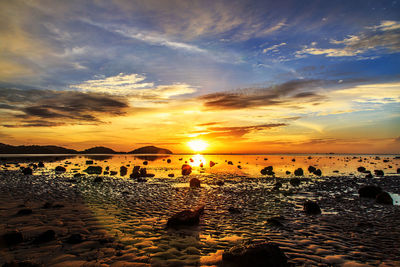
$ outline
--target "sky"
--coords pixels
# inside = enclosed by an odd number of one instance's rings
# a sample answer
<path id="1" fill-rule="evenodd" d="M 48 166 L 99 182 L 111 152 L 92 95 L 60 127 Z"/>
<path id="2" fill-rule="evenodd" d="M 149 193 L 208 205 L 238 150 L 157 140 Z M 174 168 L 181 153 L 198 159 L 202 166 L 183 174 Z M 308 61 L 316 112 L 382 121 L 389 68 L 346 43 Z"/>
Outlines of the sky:
<path id="1" fill-rule="evenodd" d="M 208 143 L 207 153 L 400 153 L 400 1 L 297 1 L 293 0 L 267 1 L 240 1 L 100 0 L 87 1 L 15 0 L 0 2 L 0 142 L 13 145 L 48 144 L 83 150 L 93 146 L 106 146 L 118 151 L 127 151 L 146 145 L 155 145 L 167 148 L 176 153 L 190 152 L 187 141 L 202 140 Z"/>

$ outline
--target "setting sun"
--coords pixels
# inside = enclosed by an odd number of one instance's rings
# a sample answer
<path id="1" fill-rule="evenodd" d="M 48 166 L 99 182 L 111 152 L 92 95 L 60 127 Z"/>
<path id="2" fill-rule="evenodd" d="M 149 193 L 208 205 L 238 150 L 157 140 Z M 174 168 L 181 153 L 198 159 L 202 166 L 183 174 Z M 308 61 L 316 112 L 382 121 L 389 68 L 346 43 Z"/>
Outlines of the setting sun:
<path id="1" fill-rule="evenodd" d="M 195 152 L 199 152 L 203 151 L 208 147 L 208 143 L 202 140 L 192 140 L 187 143 L 190 148 Z"/>

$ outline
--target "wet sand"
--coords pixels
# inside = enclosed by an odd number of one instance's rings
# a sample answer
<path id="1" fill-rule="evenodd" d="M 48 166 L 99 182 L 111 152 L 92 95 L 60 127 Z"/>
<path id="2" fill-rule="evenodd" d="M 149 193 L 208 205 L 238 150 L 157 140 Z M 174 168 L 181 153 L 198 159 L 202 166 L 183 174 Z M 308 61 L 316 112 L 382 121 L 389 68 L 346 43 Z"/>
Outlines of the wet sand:
<path id="1" fill-rule="evenodd" d="M 198 175 L 180 176 L 168 179 L 156 177 L 143 182 L 115 177 L 102 176 L 102 182 L 95 182 L 97 175 L 87 175 L 77 178 L 72 178 L 72 173 L 23 175 L 19 170 L 0 171 L 0 235 L 16 229 L 23 234 L 23 242 L 12 246 L 2 245 L 0 252 L 0 264 L 12 261 L 28 261 L 48 266 L 212 266 L 222 265 L 222 252 L 239 243 L 245 242 L 270 241 L 279 245 L 294 266 L 400 266 L 400 206 L 377 204 L 374 200 L 359 198 L 357 189 L 366 184 L 374 184 L 389 192 L 400 194 L 399 175 L 370 178 L 349 176 L 333 177 L 302 177 L 300 186 L 290 185 L 289 179 L 268 177 L 254 178 L 234 175 L 224 176 L 224 186 L 215 185 L 215 177 Z M 174 213 L 205 204 L 205 211 L 198 226 L 176 229 L 166 229 L 166 222 Z M 306 215 L 303 211 L 304 200 L 317 200 L 322 210 L 322 215 Z M 54 230 L 56 239 L 38 244 L 34 242 L 36 237 L 47 230 Z M 200 178 L 201 188 L 189 188 L 189 180 L 194 177 Z M 77 244 L 70 244 L 68 238 L 73 234 L 80 234 L 82 238 Z M 30 208 L 33 214 L 17 216 L 18 210 Z M 279 190 L 273 189 L 278 180 L 284 185 Z M 238 213 L 229 212 L 229 207 L 237 208 Z"/>

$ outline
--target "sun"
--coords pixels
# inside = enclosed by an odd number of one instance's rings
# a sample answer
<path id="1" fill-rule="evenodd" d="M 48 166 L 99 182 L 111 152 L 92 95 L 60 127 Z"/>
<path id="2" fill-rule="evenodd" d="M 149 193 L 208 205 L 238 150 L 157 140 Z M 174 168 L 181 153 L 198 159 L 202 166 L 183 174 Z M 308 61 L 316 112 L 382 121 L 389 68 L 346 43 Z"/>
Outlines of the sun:
<path id="1" fill-rule="evenodd" d="M 208 147 L 208 143 L 202 140 L 192 140 L 187 143 L 187 145 L 195 152 L 199 152 L 203 151 Z"/>

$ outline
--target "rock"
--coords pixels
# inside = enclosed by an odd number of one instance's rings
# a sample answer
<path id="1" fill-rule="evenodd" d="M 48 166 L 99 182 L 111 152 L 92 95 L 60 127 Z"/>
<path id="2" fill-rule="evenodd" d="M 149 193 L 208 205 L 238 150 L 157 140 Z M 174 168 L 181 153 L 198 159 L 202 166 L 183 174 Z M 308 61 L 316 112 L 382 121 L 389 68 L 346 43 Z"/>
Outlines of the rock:
<path id="1" fill-rule="evenodd" d="M 284 267 L 289 266 L 287 262 L 287 257 L 279 247 L 279 246 L 273 243 L 268 242 L 240 245 L 235 246 L 228 250 L 223 252 L 222 257 L 222 266 L 230 266 L 234 267 L 245 266 L 259 267 L 263 266 L 280 267 Z"/>
<path id="2" fill-rule="evenodd" d="M 297 161 L 293 158 L 292 161 L 293 162 Z"/>
<path id="3" fill-rule="evenodd" d="M 110 171 L 110 175 L 113 176 L 117 174 L 117 171 Z"/>
<path id="4" fill-rule="evenodd" d="M 22 216 L 29 215 L 33 213 L 32 209 L 26 208 L 19 210 L 16 215 L 18 216 Z"/>
<path id="5" fill-rule="evenodd" d="M 64 173 L 66 172 L 66 168 L 62 166 L 58 166 L 55 168 L 55 172 Z"/>
<path id="6" fill-rule="evenodd" d="M 83 176 L 84 175 L 80 173 L 76 173 L 76 175 L 75 173 L 73 177 L 75 178 L 79 178 Z"/>
<path id="7" fill-rule="evenodd" d="M 314 173 L 316 170 L 317 169 L 313 166 L 309 166 L 308 169 L 309 173 Z"/>
<path id="8" fill-rule="evenodd" d="M 359 167 L 357 168 L 358 172 L 364 173 L 366 170 L 366 168 L 364 167 Z"/>
<path id="9" fill-rule="evenodd" d="M 83 242 L 83 239 L 81 234 L 77 233 L 78 234 L 71 234 L 65 241 L 65 243 L 72 244 L 77 244 Z"/>
<path id="10" fill-rule="evenodd" d="M 231 214 L 237 214 L 241 213 L 241 210 L 238 208 L 233 207 L 229 207 L 228 210 Z"/>
<path id="11" fill-rule="evenodd" d="M 271 166 L 269 166 L 264 168 L 259 172 L 263 175 L 267 175 L 272 176 L 276 173 L 273 172 L 273 167 Z"/>
<path id="12" fill-rule="evenodd" d="M 167 163 L 171 163 L 171 159 L 167 159 Z"/>
<path id="13" fill-rule="evenodd" d="M 210 167 L 216 166 L 215 165 L 216 163 L 212 161 L 209 162 Z"/>
<path id="14" fill-rule="evenodd" d="M 100 166 L 89 166 L 88 168 L 83 171 L 89 174 L 96 174 L 98 175 L 102 173 L 102 167 Z"/>
<path id="15" fill-rule="evenodd" d="M 173 178 L 175 176 L 173 175 L 175 174 L 171 173 L 167 175 L 169 176 L 167 177 Z"/>
<path id="16" fill-rule="evenodd" d="M 303 205 L 303 209 L 306 214 L 310 215 L 314 215 L 321 214 L 321 210 L 318 204 L 319 203 L 317 203 L 313 201 L 307 200 Z"/>
<path id="17" fill-rule="evenodd" d="M 379 193 L 376 197 L 376 202 L 380 204 L 393 205 L 393 200 L 389 193 L 385 192 L 383 192 Z"/>
<path id="18" fill-rule="evenodd" d="M 289 181 L 292 186 L 299 186 L 301 182 L 302 181 L 298 178 L 291 178 L 290 181 Z"/>
<path id="19" fill-rule="evenodd" d="M 375 175 L 378 176 L 384 176 L 384 171 L 382 170 L 374 170 Z"/>
<path id="20" fill-rule="evenodd" d="M 23 236 L 21 232 L 17 230 L 13 230 L 2 235 L 1 239 L 7 247 L 16 245 L 22 242 L 23 242 Z"/>
<path id="21" fill-rule="evenodd" d="M 29 261 L 10 261 L 12 262 L 7 262 L 2 265 L 2 267 L 39 267 L 43 266 L 43 265 Z"/>
<path id="22" fill-rule="evenodd" d="M 269 224 L 271 226 L 278 227 L 282 227 L 284 226 L 281 221 L 283 220 L 283 217 L 279 216 L 275 216 L 275 217 L 268 218 L 267 220 L 267 224 Z"/>
<path id="23" fill-rule="evenodd" d="M 229 164 L 227 165 L 233 165 L 233 162 L 231 161 L 226 162 Z"/>
<path id="24" fill-rule="evenodd" d="M 121 176 L 125 176 L 127 173 L 127 168 L 125 166 L 121 166 L 120 169 L 120 174 Z"/>
<path id="25" fill-rule="evenodd" d="M 189 183 L 191 188 L 199 188 L 200 186 L 200 180 L 196 178 L 192 178 Z"/>
<path id="26" fill-rule="evenodd" d="M 143 165 L 148 165 L 148 161 L 143 161 Z"/>
<path id="27" fill-rule="evenodd" d="M 224 181 L 222 180 L 217 180 L 216 183 L 216 185 L 220 186 L 224 185 Z"/>
<path id="28" fill-rule="evenodd" d="M 382 192 L 382 189 L 380 187 L 372 185 L 367 185 L 362 187 L 361 187 L 358 191 L 360 197 L 369 198 L 376 198 L 377 195 Z"/>
<path id="29" fill-rule="evenodd" d="M 282 187 L 282 183 L 278 181 L 277 181 L 274 186 L 275 191 L 276 190 L 278 190 Z"/>
<path id="30" fill-rule="evenodd" d="M 397 168 L 397 174 L 400 174 L 400 168 Z"/>
<path id="31" fill-rule="evenodd" d="M 109 171 L 110 167 L 108 166 L 106 166 L 105 170 L 108 171 Z"/>
<path id="32" fill-rule="evenodd" d="M 28 167 L 29 168 L 24 168 L 22 169 L 22 173 L 25 175 L 32 175 L 33 173 L 32 169 Z"/>
<path id="33" fill-rule="evenodd" d="M 186 176 L 187 175 L 191 175 L 189 174 L 193 171 L 192 170 L 191 166 L 187 164 L 183 164 L 182 167 L 182 175 Z"/>
<path id="34" fill-rule="evenodd" d="M 186 226 L 190 226 L 195 225 L 199 223 L 200 217 L 204 212 L 204 206 L 202 206 L 194 210 L 185 210 L 175 214 L 170 218 L 168 219 L 167 223 L 167 227 L 173 227 Z"/>
<path id="35" fill-rule="evenodd" d="M 55 232 L 52 230 L 47 230 L 36 237 L 33 241 L 33 243 L 38 244 L 45 243 L 50 241 L 55 240 Z"/>
<path id="36" fill-rule="evenodd" d="M 303 176 L 304 173 L 302 168 L 299 168 L 295 170 L 294 173 L 296 176 Z"/>
<path id="37" fill-rule="evenodd" d="M 369 173 L 364 177 L 368 179 L 373 178 L 373 175 L 370 173 Z"/>
<path id="38" fill-rule="evenodd" d="M 315 174 L 313 175 L 320 176 L 322 175 L 322 171 L 319 169 L 315 170 L 313 173 Z"/>
<path id="39" fill-rule="evenodd" d="M 286 171 L 286 175 L 290 175 L 292 173 L 290 171 Z"/>
<path id="40" fill-rule="evenodd" d="M 94 163 L 93 160 L 86 160 L 86 165 L 90 165 Z"/>

